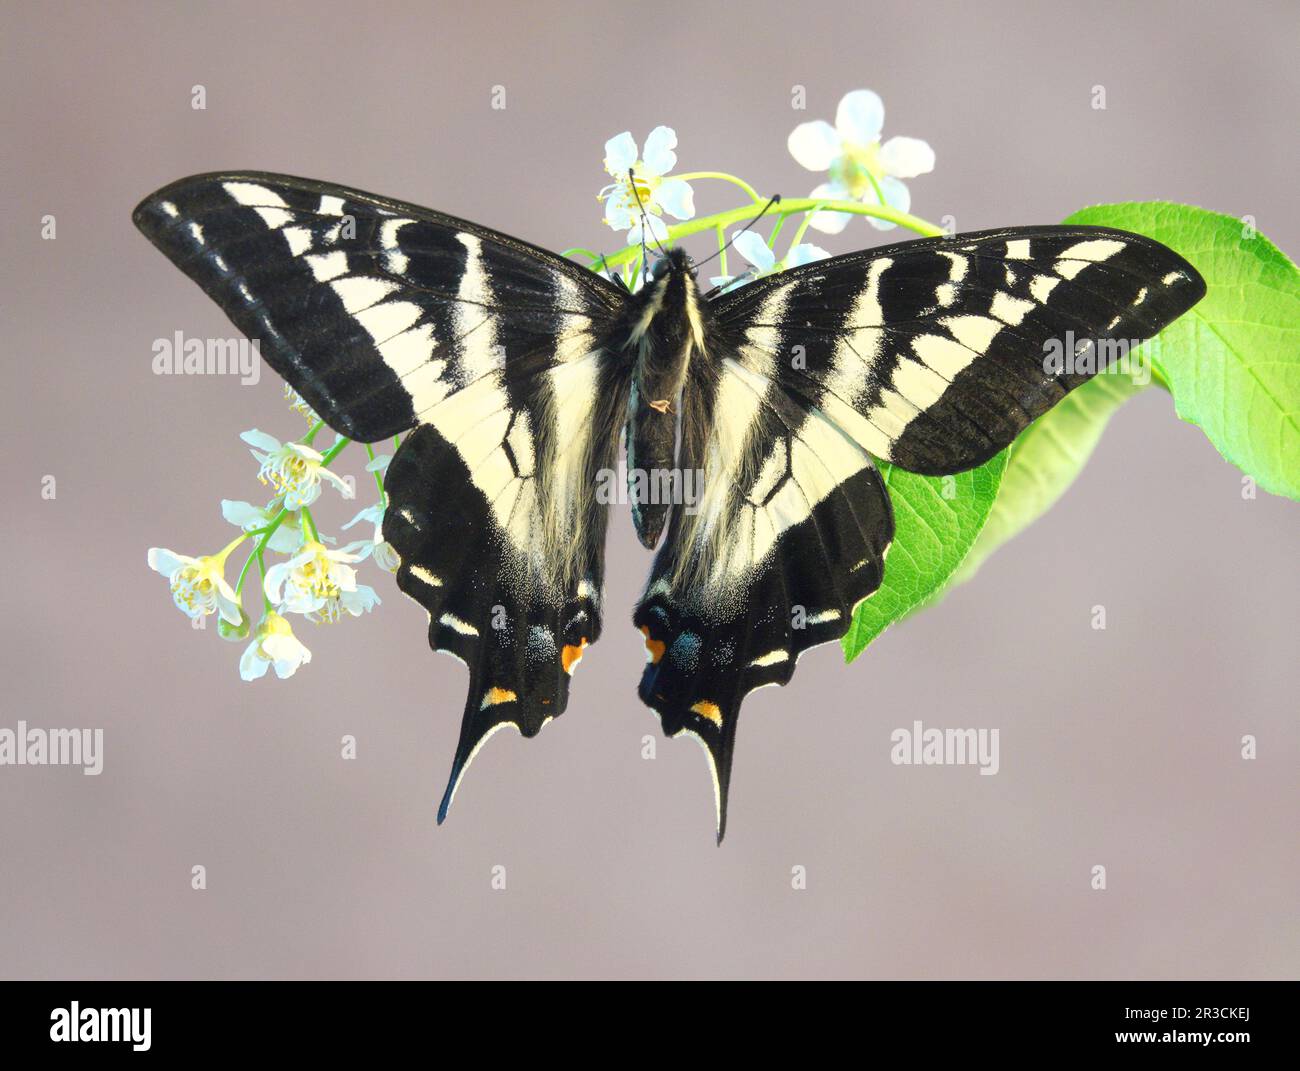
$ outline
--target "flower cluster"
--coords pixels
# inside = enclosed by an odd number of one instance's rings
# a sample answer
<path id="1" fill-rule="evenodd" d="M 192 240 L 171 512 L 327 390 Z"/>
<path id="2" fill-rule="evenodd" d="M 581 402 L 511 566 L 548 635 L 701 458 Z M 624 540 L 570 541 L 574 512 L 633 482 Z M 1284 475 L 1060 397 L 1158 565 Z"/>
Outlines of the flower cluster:
<path id="1" fill-rule="evenodd" d="M 865 89 L 848 92 L 839 103 L 834 125 L 824 120 L 801 123 L 788 135 L 787 146 L 794 159 L 808 170 L 826 173 L 827 180 L 817 185 L 806 199 L 769 202 L 744 180 L 722 172 L 672 173 L 677 163 L 677 134 L 667 126 L 655 127 L 640 148 L 630 131 L 619 134 L 605 142 L 604 166 L 612 181 L 598 193 L 607 226 L 626 233 L 627 248 L 607 257 L 577 248 L 568 254 L 586 256 L 589 265 L 635 291 L 645 280 L 650 257 L 667 245 L 694 234 L 713 231 L 719 240 L 720 274 L 709 277 L 713 285 L 726 291 L 768 274 L 829 257 L 827 250 L 802 240 L 809 227 L 831 235 L 842 231 L 853 214 L 864 216 L 871 225 L 883 230 L 903 225 L 924 235 L 939 234 L 941 229 L 910 215 L 911 195 L 905 181 L 934 170 L 935 154 L 926 141 L 896 136 L 882 142 L 884 105 L 877 93 Z M 702 219 L 696 218 L 694 181 L 718 179 L 746 191 L 750 204 Z M 787 219 L 802 217 L 795 234 L 779 255 L 776 247 Z M 751 267 L 736 275 L 727 271 L 726 254 L 732 247 Z M 754 227 L 768 211 L 773 221 L 766 239 Z"/>
<path id="2" fill-rule="evenodd" d="M 241 435 L 259 466 L 257 477 L 274 495 L 265 505 L 233 500 L 221 501 L 222 516 L 242 533 L 216 554 L 192 558 L 161 547 L 148 550 L 148 566 L 168 579 L 174 604 L 192 620 L 218 614 L 218 635 L 234 641 L 249 640 L 238 665 L 243 680 L 263 678 L 271 667 L 282 680 L 312 660 L 310 651 L 295 635 L 287 615 L 298 614 L 315 623 L 339 621 L 346 616 L 359 617 L 381 603 L 373 587 L 358 582 L 355 565 L 369 558 L 391 573 L 398 567 L 396 552 L 382 537 L 382 519 L 387 500 L 383 482 L 389 456 L 371 456 L 365 470 L 373 476 L 379 499 L 341 527 L 346 530 L 363 521 L 373 524 L 373 536 L 333 550 L 336 539 L 320 533 L 311 510 L 328 484 L 344 499 L 354 499 L 353 485 L 329 467 L 350 441 L 341 438 L 323 455 L 310 444 L 324 426 L 297 393 L 285 391 L 291 407 L 313 422 L 302 440 L 284 442 L 255 429 Z M 262 614 L 254 627 L 243 609 L 243 595 L 255 563 L 260 579 Z M 235 586 L 225 578 L 227 559 L 246 542 L 251 545 Z M 280 555 L 284 560 L 268 564 L 268 555 Z"/>
<path id="3" fill-rule="evenodd" d="M 800 124 L 788 135 L 788 150 L 801 166 L 828 176 L 806 199 L 768 201 L 744 180 L 722 172 L 705 171 L 675 174 L 677 134 L 667 126 L 655 127 L 640 148 L 629 131 L 607 140 L 603 164 L 612 181 L 598 193 L 607 226 L 626 233 L 626 247 L 607 257 L 580 248 L 569 251 L 634 291 L 647 278 L 650 257 L 684 237 L 712 232 L 718 240 L 718 273 L 709 279 L 718 290 L 731 290 L 753 279 L 829 257 L 827 250 L 803 240 L 809 227 L 830 234 L 841 232 L 855 213 L 882 230 L 901 224 L 925 236 L 940 233 L 938 227 L 909 215 L 911 195 L 903 181 L 933 170 L 935 155 L 926 142 L 899 136 L 881 142 L 884 114 L 881 98 L 869 90 L 856 90 L 840 100 L 834 125 L 822 120 Z M 221 513 L 241 534 L 217 553 L 193 558 L 160 547 L 148 550 L 148 566 L 167 578 L 175 606 L 193 620 L 217 614 L 219 635 L 235 641 L 249 640 L 238 665 L 243 680 L 260 679 L 273 667 L 278 678 L 287 678 L 312 659 L 310 650 L 294 635 L 289 614 L 320 623 L 362 616 L 381 603 L 376 590 L 358 581 L 358 566 L 368 561 L 390 574 L 401 564 L 394 548 L 383 539 L 382 524 L 388 501 L 384 483 L 390 456 L 368 450 L 366 470 L 378 490 L 377 500 L 340 527 L 345 531 L 364 523 L 373 534 L 337 548 L 338 540 L 319 532 L 312 510 L 328 484 L 346 500 L 354 497 L 353 484 L 330 467 L 350 441 L 341 437 L 323 454 L 312 445 L 324 425 L 309 403 L 290 386 L 283 389 L 290 409 L 306 418 L 310 429 L 301 438 L 283 441 L 256 429 L 241 434 L 258 466 L 257 477 L 273 496 L 263 505 L 223 499 Z M 744 191 L 747 199 L 741 206 L 698 219 L 693 181 L 721 180 Z M 243 610 L 243 596 L 255 563 L 260 581 L 262 611 L 255 627 Z M 245 543 L 251 544 L 234 586 L 225 576 L 227 559 Z M 741 274 L 728 272 L 727 250 L 732 249 L 751 266 Z M 777 246 L 787 222 L 800 220 L 782 253 Z"/>

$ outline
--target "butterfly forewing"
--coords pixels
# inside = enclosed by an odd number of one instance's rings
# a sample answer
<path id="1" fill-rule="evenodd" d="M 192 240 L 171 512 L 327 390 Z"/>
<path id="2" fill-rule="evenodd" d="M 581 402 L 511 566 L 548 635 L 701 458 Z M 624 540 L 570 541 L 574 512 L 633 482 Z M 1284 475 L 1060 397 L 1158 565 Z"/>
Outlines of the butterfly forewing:
<path id="1" fill-rule="evenodd" d="M 964 471 L 988 460 L 1030 423 L 1107 363 L 1108 358 L 1153 335 L 1204 296 L 1204 285 L 1194 268 L 1167 247 L 1135 234 L 1093 227 L 1035 227 L 984 232 L 911 242 L 806 265 L 723 296 L 716 303 L 716 319 L 749 354 L 762 350 L 767 358 L 749 359 L 755 370 L 775 377 L 791 394 L 824 411 L 870 453 L 914 472 L 935 475 Z"/>

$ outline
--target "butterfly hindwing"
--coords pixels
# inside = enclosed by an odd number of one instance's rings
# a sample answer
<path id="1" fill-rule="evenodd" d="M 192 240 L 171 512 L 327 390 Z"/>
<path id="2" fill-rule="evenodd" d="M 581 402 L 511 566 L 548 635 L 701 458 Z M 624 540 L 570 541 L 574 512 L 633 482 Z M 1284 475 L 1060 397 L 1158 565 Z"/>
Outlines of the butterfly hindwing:
<path id="1" fill-rule="evenodd" d="M 566 707 L 569 675 L 599 632 L 605 509 L 594 501 L 598 469 L 613 468 L 628 390 L 626 372 L 604 349 L 612 323 L 625 306 L 627 293 L 598 276 L 536 247 L 436 212 L 330 184 L 261 173 L 225 173 L 185 178 L 144 199 L 134 216 L 143 232 L 220 304 L 238 327 L 261 342 L 261 354 L 337 432 L 366 442 L 409 431 L 389 468 L 384 535 L 401 557 L 398 585 L 430 613 L 429 643 L 465 662 L 471 675 L 462 728 L 440 819 L 477 745 L 506 723 L 531 736 Z"/>
<path id="2" fill-rule="evenodd" d="M 618 399 L 627 395 L 594 352 L 567 369 L 531 386 L 537 406 L 473 418 L 472 432 L 490 453 L 477 457 L 432 424 L 421 425 L 409 435 L 389 467 L 384 535 L 401 556 L 398 585 L 428 610 L 430 646 L 464 661 L 470 677 L 460 736 L 438 818 L 442 821 L 472 756 L 491 734 L 508 724 L 530 737 L 566 708 L 569 680 L 589 646 L 599 638 L 602 620 L 603 551 L 607 511 L 591 497 L 598 470 L 616 464 Z M 549 409 L 555 422 L 543 436 L 538 434 Z M 557 389 L 567 390 L 567 397 L 540 401 Z M 575 458 L 566 468 L 565 453 Z"/>

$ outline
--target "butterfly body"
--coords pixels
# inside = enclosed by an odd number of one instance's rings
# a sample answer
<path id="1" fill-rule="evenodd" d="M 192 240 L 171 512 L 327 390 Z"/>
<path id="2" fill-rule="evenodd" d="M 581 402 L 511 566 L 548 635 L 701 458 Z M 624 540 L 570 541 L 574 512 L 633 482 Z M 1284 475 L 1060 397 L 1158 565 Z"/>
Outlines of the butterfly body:
<path id="1" fill-rule="evenodd" d="M 384 536 L 401 557 L 397 584 L 429 612 L 429 644 L 468 666 L 469 689 L 440 821 L 478 748 L 504 726 L 530 737 L 565 709 L 572 674 L 601 634 L 606 504 L 597 493 L 626 440 L 630 482 L 637 473 L 703 474 L 690 502 L 629 486 L 638 538 L 657 553 L 633 619 L 646 643 L 640 693 L 670 735 L 693 734 L 704 746 L 713 771 L 720 838 L 739 711 L 750 690 L 788 682 L 803 651 L 843 636 L 857 604 L 880 587 L 893 534 L 893 511 L 876 459 L 929 476 L 964 471 L 990 458 L 1098 368 L 1047 365 L 1048 344 L 1064 337 L 1108 341 L 1147 339 L 1201 298 L 1205 286 L 1188 262 L 1151 239 L 1096 227 L 1027 227 L 926 239 L 838 257 L 768 276 L 705 301 L 685 252 L 671 248 L 635 294 L 559 256 L 468 221 L 342 186 L 255 171 L 184 178 L 145 199 L 134 212 L 136 225 L 255 339 L 267 361 L 339 433 L 366 442 L 405 435 L 387 473 Z"/>
<path id="2" fill-rule="evenodd" d="M 694 269 L 684 250 L 677 247 L 657 262 L 645 287 L 631 297 L 625 317 L 626 339 L 619 348 L 634 360 L 626 433 L 629 499 L 639 540 L 650 550 L 657 544 L 672 503 L 671 489 L 679 486 L 677 476 L 682 470 L 677 458 L 678 424 L 682 396 L 692 376 L 706 376 L 711 313 L 699 291 Z"/>

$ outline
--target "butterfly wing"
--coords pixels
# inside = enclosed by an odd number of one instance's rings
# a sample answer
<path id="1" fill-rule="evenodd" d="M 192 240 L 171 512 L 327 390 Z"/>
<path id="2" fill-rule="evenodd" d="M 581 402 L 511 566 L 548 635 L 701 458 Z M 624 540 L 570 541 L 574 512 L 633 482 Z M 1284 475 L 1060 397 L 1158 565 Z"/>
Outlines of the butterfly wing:
<path id="1" fill-rule="evenodd" d="M 261 173 L 224 173 L 185 178 L 144 199 L 133 218 L 145 235 L 207 292 L 260 347 L 269 364 L 339 433 L 368 443 L 409 431 L 389 468 L 384 536 L 401 556 L 398 585 L 428 610 L 430 645 L 467 663 L 471 681 L 461 733 L 440 820 L 473 753 L 488 735 L 509 723 L 528 736 L 565 708 L 569 677 L 583 650 L 599 636 L 605 510 L 593 500 L 597 470 L 614 466 L 627 378 L 601 345 L 627 297 L 618 287 L 562 258 L 496 232 L 416 206 L 325 183 Z"/>
<path id="2" fill-rule="evenodd" d="M 713 774 L 719 841 L 725 832 L 729 778 L 739 712 L 744 697 L 756 688 L 789 681 L 802 651 L 843 635 L 855 606 L 879 587 L 894 527 L 890 500 L 869 454 L 822 412 L 805 406 L 763 371 L 771 362 L 765 348 L 745 342 L 687 389 L 683 429 L 708 429 L 681 444 L 686 465 L 697 468 L 702 495 L 686 508 L 675 508 L 633 622 L 643 632 L 647 659 L 639 689 L 640 699 L 657 712 L 667 735 L 691 734 L 703 745 Z"/>
<path id="3" fill-rule="evenodd" d="M 1190 264 L 1164 245 L 1136 234 L 1097 227 L 1029 227 L 914 241 L 810 264 L 742 288 L 717 301 L 718 319 L 737 333 L 766 328 L 778 332 L 769 348 L 771 374 L 793 395 L 822 410 L 874 455 L 915 473 L 938 476 L 967 470 L 987 461 L 1067 393 L 1189 309 L 1205 294 L 1204 282 Z"/>
<path id="4" fill-rule="evenodd" d="M 734 290 L 713 303 L 716 327 L 710 351 L 684 403 L 684 463 L 702 466 L 703 497 L 689 509 L 676 509 L 633 621 L 645 635 L 648 659 L 639 692 L 670 734 L 692 733 L 705 745 L 716 778 L 719 838 L 725 828 L 727 790 L 740 703 L 756 687 L 787 682 L 802 651 L 845 634 L 856 604 L 879 588 L 893 528 L 891 506 L 872 457 L 924 474 L 953 473 L 979 465 L 1010 443 L 1017 433 L 1091 375 L 1084 360 L 1051 362 L 1054 340 L 1139 340 L 1152 336 L 1203 296 L 1204 285 L 1192 267 L 1165 247 L 1138 236 L 1096 228 L 1028 228 L 913 242 L 810 264 Z"/>

